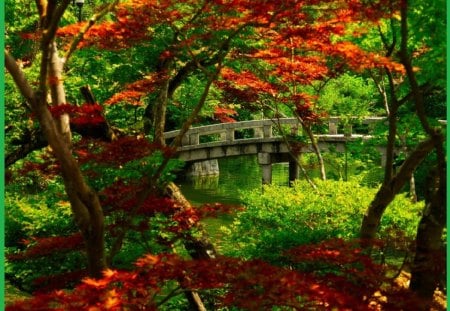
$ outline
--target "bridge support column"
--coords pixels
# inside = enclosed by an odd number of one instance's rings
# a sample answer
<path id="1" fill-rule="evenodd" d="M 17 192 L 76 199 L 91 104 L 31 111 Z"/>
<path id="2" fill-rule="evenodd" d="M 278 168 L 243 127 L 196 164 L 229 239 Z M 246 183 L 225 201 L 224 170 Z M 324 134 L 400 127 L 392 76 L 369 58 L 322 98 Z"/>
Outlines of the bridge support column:
<path id="1" fill-rule="evenodd" d="M 192 163 L 188 169 L 187 175 L 190 176 L 218 176 L 220 172 L 219 169 L 218 160 L 216 159 L 210 159 L 212 160 L 208 160 L 200 161 Z"/>
<path id="2" fill-rule="evenodd" d="M 261 167 L 262 173 L 262 184 L 271 184 L 272 182 L 272 168 L 271 157 L 270 153 L 258 153 L 258 163 Z"/>
<path id="3" fill-rule="evenodd" d="M 289 186 L 292 186 L 292 184 L 297 178 L 298 180 L 299 174 L 299 168 L 297 162 L 293 160 L 292 160 L 290 161 L 289 162 Z"/>
<path id="4" fill-rule="evenodd" d="M 386 149 L 384 148 L 378 148 L 380 153 L 381 161 L 381 167 L 383 167 L 383 169 L 386 165 L 386 160 L 387 156 Z"/>

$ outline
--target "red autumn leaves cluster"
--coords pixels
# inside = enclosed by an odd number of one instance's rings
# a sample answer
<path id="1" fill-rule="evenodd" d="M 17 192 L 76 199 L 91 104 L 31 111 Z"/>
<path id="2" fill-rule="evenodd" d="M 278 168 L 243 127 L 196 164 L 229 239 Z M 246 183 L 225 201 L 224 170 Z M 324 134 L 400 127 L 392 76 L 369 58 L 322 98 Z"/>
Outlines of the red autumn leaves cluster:
<path id="1" fill-rule="evenodd" d="M 102 49 L 125 49 L 145 42 L 151 46 L 158 42 L 160 34 L 153 32 L 160 27 L 174 31 L 174 38 L 166 37 L 167 45 L 161 54 L 175 60 L 176 67 L 182 68 L 183 64 L 190 61 L 207 61 L 215 56 L 225 42 L 230 47 L 229 60 L 248 64 L 247 69 L 235 72 L 229 68 L 224 68 L 221 73 L 223 79 L 216 85 L 224 91 L 225 102 L 237 101 L 256 102 L 261 95 L 274 95 L 281 91 L 285 92 L 295 85 L 307 85 L 333 74 L 328 66 L 331 58 L 337 71 L 346 68 L 357 70 L 376 67 L 387 67 L 395 71 L 403 71 L 402 66 L 381 55 L 366 52 L 349 42 L 338 39 L 347 33 L 346 26 L 362 21 L 376 25 L 379 19 L 388 17 L 395 12 L 396 2 L 384 0 L 368 3 L 357 0 L 340 1 L 290 0 L 265 1 L 255 6 L 254 1 L 243 0 L 229 1 L 211 1 L 200 3 L 191 0 L 180 3 L 176 1 L 131 0 L 118 5 L 114 11 L 115 21 L 106 21 L 92 27 L 85 35 L 80 47 L 93 46 Z M 123 91 L 114 95 L 107 103 L 127 103 L 133 105 L 142 105 L 141 99 L 148 94 L 157 91 L 159 81 L 173 78 L 170 74 L 177 75 L 177 68 L 166 77 L 159 77 L 150 71 L 147 77 L 125 86 Z M 71 37 L 77 34 L 79 25 L 63 27 L 58 33 L 62 37 Z M 364 25 L 351 30 L 356 32 L 369 26 Z M 229 41 L 230 36 L 234 36 L 236 40 Z M 224 121 L 231 121 L 231 118 L 224 117 Z"/>
<path id="2" fill-rule="evenodd" d="M 105 227 L 108 236 L 115 238 L 125 225 L 129 230 L 141 233 L 154 229 L 153 225 L 158 222 L 163 231 L 170 234 L 170 239 L 161 240 L 156 242 L 166 246 L 171 244 L 184 237 L 185 232 L 194 228 L 200 220 L 206 217 L 214 217 L 220 214 L 233 211 L 234 207 L 221 204 L 207 204 L 197 207 L 186 207 L 165 196 L 155 193 L 145 194 L 148 184 L 145 177 L 137 177 L 134 173 L 130 178 L 120 178 L 98 191 L 99 196 L 105 217 L 109 219 L 109 224 Z M 74 151 L 81 165 L 86 165 L 85 170 L 86 176 L 96 179 L 109 178 L 108 173 L 125 169 L 127 164 L 134 161 L 141 162 L 143 168 L 148 165 L 149 157 L 155 152 L 162 152 L 169 156 L 173 150 L 169 147 L 164 147 L 151 143 L 146 139 L 128 136 L 119 138 L 112 142 L 107 142 L 89 139 L 82 139 L 74 145 Z M 84 247 L 83 238 L 79 232 L 72 235 L 43 238 L 32 238 L 28 241 L 24 241 L 24 250 L 6 256 L 10 261 L 31 260 L 51 255 L 55 253 L 78 251 Z M 40 278 L 42 282 L 48 282 L 57 278 L 59 286 L 64 286 L 73 281 L 73 277 L 77 275 L 69 271 L 59 275 L 51 275 Z M 40 165 L 34 165 L 35 173 L 48 174 L 46 166 Z M 121 215 L 134 215 L 134 221 L 128 224 L 124 222 Z M 73 110 L 67 106 L 55 112 L 55 117 Z M 102 170 L 96 171 L 97 166 L 107 170 L 100 174 Z M 152 218 L 158 215 L 162 215 L 156 221 Z M 46 156 L 47 161 L 53 158 Z M 140 172 L 141 175 L 145 176 L 145 172 Z"/>
<path id="3" fill-rule="evenodd" d="M 300 310 L 305 309 L 326 310 L 333 309 L 370 310 L 369 304 L 374 300 L 373 294 L 380 284 L 387 281 L 383 276 L 383 267 L 374 263 L 356 247 L 357 243 L 347 242 L 337 239 L 318 244 L 298 247 L 287 252 L 287 258 L 291 263 L 291 268 L 278 267 L 256 259 L 247 261 L 234 258 L 220 257 L 207 260 L 187 260 L 173 254 L 147 254 L 137 260 L 133 271 L 109 270 L 104 271 L 104 277 L 100 279 L 86 279 L 71 292 L 58 291 L 46 294 L 38 294 L 31 300 L 16 303 L 5 310 L 34 310 L 38 308 L 54 308 L 63 307 L 69 310 L 94 308 L 98 310 L 123 310 L 129 308 L 143 308 L 147 310 L 157 310 L 167 297 L 181 294 L 186 290 L 206 291 L 210 289 L 223 289 L 224 291 L 213 294 L 217 306 L 234 306 L 249 310 L 270 309 L 274 306 L 288 307 Z M 178 280 L 178 286 L 172 283 L 170 292 L 167 286 L 171 280 Z M 309 265 L 308 272 L 302 272 L 302 267 Z M 396 306 L 391 301 L 389 306 Z"/>
<path id="4" fill-rule="evenodd" d="M 85 126 L 90 125 L 94 126 L 105 123 L 106 121 L 103 115 L 103 109 L 101 105 L 95 104 L 84 104 L 80 106 L 73 105 L 69 104 L 64 104 L 60 105 L 54 105 L 48 107 L 54 118 L 58 118 L 64 114 L 69 114 L 71 123 L 80 126 Z"/>
<path id="5" fill-rule="evenodd" d="M 76 146 L 76 151 L 78 159 L 81 163 L 91 162 L 113 167 L 117 168 L 131 161 L 141 159 L 148 156 L 157 151 L 161 151 L 164 155 L 169 156 L 173 155 L 174 151 L 172 148 L 161 146 L 155 143 L 151 143 L 148 139 L 142 138 L 138 136 L 122 136 L 111 142 L 97 141 L 94 142 L 89 139 L 85 139 L 78 142 Z"/>
<path id="6" fill-rule="evenodd" d="M 46 256 L 50 255 L 54 253 L 56 249 L 60 252 L 71 251 L 83 248 L 83 239 L 80 233 L 75 233 L 75 234 L 68 236 L 49 237 L 43 238 L 33 238 L 27 241 L 23 241 L 24 245 L 28 246 L 25 252 L 22 252 L 14 254 L 9 254 L 5 257 L 9 260 L 17 260 L 32 259 L 38 257 Z"/>
<path id="7" fill-rule="evenodd" d="M 126 85 L 123 91 L 116 94 L 106 101 L 105 104 L 109 105 L 113 104 L 124 103 L 135 106 L 143 106 L 142 100 L 146 95 L 155 91 L 167 77 L 160 73 L 154 73 L 146 76 L 142 79 Z"/>

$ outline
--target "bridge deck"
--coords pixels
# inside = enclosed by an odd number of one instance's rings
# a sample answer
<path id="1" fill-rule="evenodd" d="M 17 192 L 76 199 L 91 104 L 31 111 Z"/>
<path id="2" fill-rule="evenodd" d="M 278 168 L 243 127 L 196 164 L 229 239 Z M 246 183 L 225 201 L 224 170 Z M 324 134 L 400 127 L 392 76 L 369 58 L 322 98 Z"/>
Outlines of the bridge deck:
<path id="1" fill-rule="evenodd" d="M 209 125 L 191 128 L 183 137 L 181 146 L 178 149 L 180 159 L 187 161 L 196 161 L 231 156 L 250 154 L 256 154 L 261 152 L 275 154 L 284 153 L 288 153 L 288 149 L 285 141 L 286 136 L 281 135 L 281 131 L 291 137 L 303 137 L 307 141 L 305 133 L 303 133 L 301 126 L 296 118 L 286 118 L 273 120 L 267 119 Z M 327 133 L 316 135 L 319 143 L 319 147 L 323 150 L 328 150 L 332 144 L 333 148 L 338 151 L 343 151 L 343 146 L 346 141 L 361 139 L 369 139 L 371 136 L 369 134 L 375 123 L 385 120 L 385 118 L 375 117 L 366 118 L 360 121 L 360 124 L 366 125 L 365 133 L 356 133 L 351 124 L 339 127 L 340 118 L 332 117 L 327 120 L 328 124 Z M 165 132 L 165 138 L 169 141 L 179 135 L 180 131 Z M 303 152 L 312 152 L 311 146 L 304 148 Z M 338 133 L 339 129 L 345 133 Z"/>

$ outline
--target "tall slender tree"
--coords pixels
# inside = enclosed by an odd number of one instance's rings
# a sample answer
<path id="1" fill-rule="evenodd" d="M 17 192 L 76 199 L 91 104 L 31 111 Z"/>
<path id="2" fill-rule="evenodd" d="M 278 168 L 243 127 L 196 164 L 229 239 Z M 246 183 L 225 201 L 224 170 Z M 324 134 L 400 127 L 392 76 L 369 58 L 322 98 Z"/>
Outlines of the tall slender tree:
<path id="1" fill-rule="evenodd" d="M 378 86 L 384 97 L 388 115 L 389 129 L 387 145 L 386 165 L 383 183 L 364 216 L 360 231 L 361 239 L 370 240 L 375 238 L 383 213 L 393 199 L 411 178 L 414 172 L 427 156 L 434 151 L 437 160 L 428 178 L 425 200 L 427 202 L 422 219 L 418 227 L 415 258 L 412 267 L 411 289 L 419 294 L 423 299 L 420 309 L 428 310 L 435 290 L 438 285 L 444 269 L 444 258 L 442 236 L 443 231 L 446 225 L 445 214 L 446 199 L 444 190 L 446 183 L 446 161 L 444 149 L 444 135 L 440 127 L 431 125 L 427 112 L 425 101 L 425 96 L 440 81 L 435 76 L 434 81 L 427 81 L 426 70 L 423 74 L 422 84 L 418 83 L 420 72 L 413 68 L 413 53 L 420 56 L 423 50 L 439 49 L 439 45 L 434 47 L 421 45 L 410 47 L 414 43 L 410 20 L 412 4 L 405 0 L 400 5 L 399 24 L 392 18 L 390 24 L 392 37 L 390 42 L 386 35 L 380 31 L 381 40 L 384 45 L 387 56 L 396 53 L 405 69 L 407 78 L 408 92 L 403 98 L 399 99 L 397 93 L 398 87 L 394 81 L 394 75 L 390 70 L 385 69 L 389 90 L 388 94 L 384 93 L 380 79 Z M 427 138 L 419 143 L 407 156 L 404 162 L 396 173 L 393 169 L 400 106 L 404 105 L 409 101 L 413 103 L 414 111 Z M 444 21 L 434 21 L 439 24 Z M 418 19 L 423 17 L 414 16 Z"/>

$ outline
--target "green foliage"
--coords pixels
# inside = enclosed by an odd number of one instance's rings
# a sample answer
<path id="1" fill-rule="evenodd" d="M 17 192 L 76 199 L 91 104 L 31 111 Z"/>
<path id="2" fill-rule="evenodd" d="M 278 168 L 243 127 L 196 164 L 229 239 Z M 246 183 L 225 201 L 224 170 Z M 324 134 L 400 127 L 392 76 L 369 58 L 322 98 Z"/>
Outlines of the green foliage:
<path id="1" fill-rule="evenodd" d="M 143 126 L 142 117 L 144 113 L 144 108 L 139 106 L 125 105 L 111 105 L 105 107 L 105 114 L 107 118 L 113 122 L 114 126 L 124 130 L 126 133 L 131 134 L 140 133 Z"/>
<path id="2" fill-rule="evenodd" d="M 52 183 L 45 187 L 46 191 L 45 196 L 41 191 L 40 193 L 23 195 L 18 192 L 13 192 L 10 186 L 5 196 L 5 206 L 7 207 L 5 211 L 5 245 L 10 246 L 17 245 L 21 238 L 63 234 L 74 229 L 74 224 L 71 215 L 70 205 L 61 197 L 64 190 L 62 184 Z"/>
<path id="3" fill-rule="evenodd" d="M 86 261 L 84 255 L 80 252 L 75 252 L 67 253 L 63 252 L 61 253 L 56 253 L 49 257 L 38 258 L 33 260 L 17 261 L 12 262 L 8 261 L 5 262 L 5 277 L 26 292 L 31 293 L 37 290 L 41 290 L 45 286 L 52 286 L 51 281 L 46 279 L 47 277 L 64 273 L 78 269 L 83 269 Z M 76 279 L 70 285 L 75 285 L 80 280 Z M 42 277 L 41 281 L 35 281 Z"/>
<path id="4" fill-rule="evenodd" d="M 364 187 L 355 181 L 344 182 L 340 181 L 327 181 L 315 180 L 318 190 L 314 191 L 306 181 L 296 181 L 292 188 L 273 186 L 265 186 L 262 193 L 256 190 L 244 194 L 243 198 L 246 209 L 238 214 L 233 224 L 227 232 L 229 240 L 234 242 L 232 246 L 225 247 L 227 253 L 246 258 L 260 258 L 274 262 L 278 262 L 283 251 L 296 246 L 314 243 L 333 238 L 342 238 L 346 239 L 357 238 L 363 214 L 373 198 L 377 189 Z M 382 220 L 379 236 L 386 240 L 395 239 L 399 230 L 408 238 L 413 238 L 416 230 L 423 204 L 413 204 L 404 195 L 399 195 L 387 209 Z"/>
<path id="5" fill-rule="evenodd" d="M 3 110 L 5 121 L 5 145 L 4 149 L 6 155 L 16 149 L 22 142 L 23 137 L 28 138 L 30 132 L 38 126 L 36 120 L 30 116 L 31 112 L 24 98 L 18 92 L 11 75 L 5 75 L 5 93 L 4 112 Z M 23 70 L 29 76 L 32 81 L 37 81 L 38 66 L 32 66 Z"/>
<path id="6" fill-rule="evenodd" d="M 28 247 L 22 242 L 26 241 L 30 242 L 34 238 L 65 235 L 77 229 L 73 220 L 70 206 L 65 199 L 63 185 L 59 182 L 47 180 L 46 184 L 40 186 L 40 192 L 33 189 L 30 193 L 30 187 L 37 187 L 30 180 L 30 174 L 26 177 L 22 177 L 16 184 L 8 185 L 5 197 L 5 250 L 8 255 Z M 81 269 L 80 262 L 85 262 L 82 253 L 69 253 L 62 252 L 49 257 L 30 260 L 5 261 L 5 274 L 7 278 L 28 292 L 36 290 L 36 285 L 32 282 L 37 278 L 61 273 L 75 269 Z"/>
<path id="7" fill-rule="evenodd" d="M 24 246 L 23 241 L 31 241 L 35 238 L 64 236 L 79 231 L 73 220 L 70 205 L 66 198 L 61 180 L 54 180 L 46 179 L 37 172 L 31 172 L 15 179 L 15 182 L 8 186 L 5 203 L 7 207 L 5 215 L 5 244 L 7 248 L 7 254 L 14 254 L 33 246 L 33 243 Z M 7 278 L 12 280 L 22 288 L 28 291 L 32 291 L 36 289 L 34 282 L 37 278 L 44 277 L 77 270 L 84 267 L 79 264 L 86 261 L 82 252 L 61 252 L 56 255 L 19 260 L 8 260 L 6 268 Z M 164 250 L 169 251 L 156 242 L 161 238 L 171 239 L 174 235 L 169 232 L 162 234 L 163 230 L 170 224 L 167 216 L 158 214 L 154 217 L 135 217 L 133 225 L 139 226 L 140 222 L 147 221 L 151 230 L 145 233 L 141 232 L 131 231 L 127 234 L 122 250 L 114 259 L 114 266 L 118 268 L 132 268 L 132 263 L 145 252 L 158 253 Z M 90 180 L 95 189 L 100 190 L 117 180 L 139 180 L 154 173 L 162 161 L 162 154 L 158 151 L 149 156 L 129 162 L 118 168 L 114 168 L 107 166 L 87 164 L 83 168 L 95 173 L 97 177 Z M 160 181 L 166 182 L 174 178 L 173 170 L 183 164 L 177 160 L 172 160 L 163 172 Z M 110 226 L 115 224 L 123 215 L 105 217 L 105 225 Z M 107 244 L 113 242 L 113 237 L 107 237 Z M 103 207 L 108 210 L 108 205 Z M 28 193 L 24 197 L 23 193 Z"/>
<path id="8" fill-rule="evenodd" d="M 337 78 L 329 81 L 322 90 L 318 102 L 318 107 L 323 110 L 327 111 L 330 115 L 345 116 L 365 116 L 373 114 L 372 109 L 375 103 L 378 94 L 374 85 L 366 79 L 348 74 L 343 74 Z"/>
<path id="9" fill-rule="evenodd" d="M 445 53 L 446 47 L 446 35 L 445 28 L 447 30 L 445 12 L 445 0 L 437 0 L 429 3 L 418 1 L 411 1 L 410 8 L 408 16 L 410 24 L 409 41 L 411 50 L 418 56 L 414 61 L 414 65 L 419 67 L 421 70 L 418 76 L 422 83 L 428 81 L 444 89 L 446 85 L 445 67 L 446 61 Z"/>
<path id="10" fill-rule="evenodd" d="M 380 167 L 373 167 L 368 169 L 361 172 L 361 174 L 356 177 L 351 177 L 351 180 L 352 179 L 359 182 L 362 186 L 364 186 L 372 188 L 376 188 L 380 185 L 384 178 L 384 169 Z"/>
<path id="11" fill-rule="evenodd" d="M 140 47 L 138 46 L 126 52 L 115 52 L 90 48 L 80 50 L 70 58 L 67 67 L 70 73 L 65 81 L 66 96 L 69 103 L 83 103 L 84 101 L 79 90 L 80 86 L 90 85 L 91 89 L 99 103 L 103 103 L 127 83 L 142 78 L 142 72 L 140 69 L 143 65 L 144 60 Z"/>
<path id="12" fill-rule="evenodd" d="M 20 58 L 25 57 L 29 59 L 34 57 L 37 47 L 31 40 L 23 40 L 21 35 L 26 33 L 35 31 L 38 24 L 38 17 L 35 13 L 35 5 L 33 2 L 22 0 L 17 1 L 9 0 L 5 0 L 5 35 L 5 47 L 14 47 L 14 57 Z M 21 16 L 21 18 L 17 18 L 17 16 Z"/>
<path id="13" fill-rule="evenodd" d="M 360 141 L 355 141 L 353 142 L 348 142 L 346 148 L 347 148 L 346 152 L 339 152 L 331 146 L 328 152 L 323 152 L 322 155 L 326 169 L 327 179 L 338 180 L 358 179 L 362 186 L 377 186 L 381 182 L 383 178 L 382 174 L 384 170 L 380 167 L 381 155 L 376 148 L 371 146 L 364 142 Z M 320 174 L 318 167 L 316 154 L 307 153 L 302 155 L 301 160 L 310 177 L 319 178 Z M 363 181 L 368 173 L 372 174 L 367 183 Z M 382 175 L 378 175 L 380 171 Z"/>

